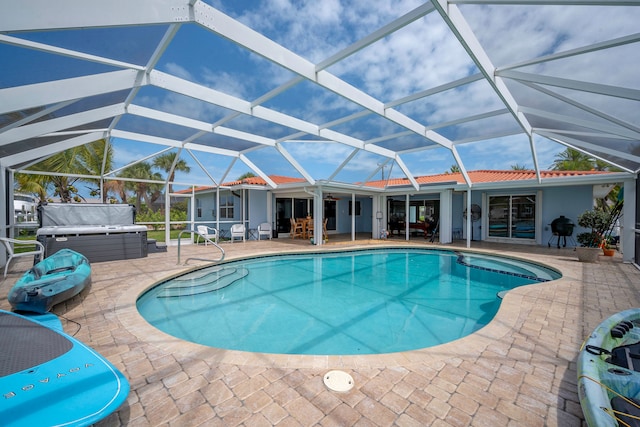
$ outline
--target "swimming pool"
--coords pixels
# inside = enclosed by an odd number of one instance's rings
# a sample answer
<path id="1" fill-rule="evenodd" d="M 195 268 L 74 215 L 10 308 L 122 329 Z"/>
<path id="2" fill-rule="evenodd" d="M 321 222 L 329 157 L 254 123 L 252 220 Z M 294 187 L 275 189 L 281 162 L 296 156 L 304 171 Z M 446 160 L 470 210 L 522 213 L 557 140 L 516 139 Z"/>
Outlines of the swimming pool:
<path id="1" fill-rule="evenodd" d="M 218 348 L 266 353 L 330 355 L 377 354 L 424 348 L 458 339 L 483 327 L 494 317 L 500 305 L 497 293 L 527 284 L 557 279 L 561 274 L 544 266 L 512 259 L 445 250 L 410 248 L 385 248 L 381 249 L 268 256 L 229 262 L 198 270 L 156 285 L 141 295 L 137 302 L 138 311 L 153 326 L 178 338 Z"/>

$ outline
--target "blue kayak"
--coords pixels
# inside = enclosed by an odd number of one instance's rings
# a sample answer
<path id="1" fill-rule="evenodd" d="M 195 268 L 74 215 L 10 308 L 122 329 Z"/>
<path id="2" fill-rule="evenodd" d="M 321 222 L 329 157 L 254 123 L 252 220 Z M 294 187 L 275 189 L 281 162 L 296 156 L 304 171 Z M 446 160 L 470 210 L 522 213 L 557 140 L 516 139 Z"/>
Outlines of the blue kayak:
<path id="1" fill-rule="evenodd" d="M 0 310 L 0 425 L 5 426 L 89 426 L 111 414 L 124 402 L 129 392 L 129 384 L 125 377 L 108 361 L 86 345 L 58 330 L 19 314 Z"/>
<path id="2" fill-rule="evenodd" d="M 17 311 L 25 311 L 39 313 L 46 313 L 55 305 L 68 299 L 80 293 L 91 281 L 91 269 L 88 259 L 81 254 L 69 249 L 62 249 L 36 264 L 21 277 L 9 292 L 8 299 L 13 309 Z"/>

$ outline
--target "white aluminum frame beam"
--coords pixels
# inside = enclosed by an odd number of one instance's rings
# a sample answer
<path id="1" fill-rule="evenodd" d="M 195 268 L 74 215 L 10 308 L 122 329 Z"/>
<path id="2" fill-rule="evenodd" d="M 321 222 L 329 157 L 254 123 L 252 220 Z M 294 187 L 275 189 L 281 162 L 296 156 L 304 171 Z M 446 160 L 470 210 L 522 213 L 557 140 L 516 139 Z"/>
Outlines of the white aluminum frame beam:
<path id="1" fill-rule="evenodd" d="M 534 83 L 524 82 L 520 82 L 523 84 L 554 98 L 599 117 L 613 124 L 623 127 L 640 134 L 640 127 L 600 111 L 581 103 Z"/>
<path id="2" fill-rule="evenodd" d="M 93 132 L 95 133 L 90 133 L 54 143 L 45 146 L 23 151 L 12 155 L 6 156 L 0 159 L 0 164 L 7 166 L 11 166 L 31 161 L 35 159 L 40 159 L 74 147 L 87 144 L 101 139 L 106 138 L 106 132 Z"/>
<path id="3" fill-rule="evenodd" d="M 552 54 L 521 62 L 497 68 L 495 72 L 499 73 L 505 71 L 528 66 L 571 57 L 576 56 L 629 44 L 635 43 L 640 41 L 640 33 L 636 33 L 631 35 L 617 38 L 610 40 L 586 46 Z"/>
<path id="4" fill-rule="evenodd" d="M 385 107 L 383 103 L 324 70 L 317 71 L 316 66 L 312 63 L 281 46 L 259 33 L 208 5 L 198 1 L 194 6 L 195 21 L 213 33 L 218 34 L 299 75 L 367 109 L 423 136 L 428 133 L 424 126 L 398 111 Z M 445 137 L 438 135 L 426 135 L 429 139 L 448 148 L 451 146 Z M 413 22 L 414 18 L 407 17 L 405 25 Z"/>
<path id="5" fill-rule="evenodd" d="M 98 63 L 119 68 L 130 69 L 141 71 L 145 69 L 145 67 L 134 64 L 90 54 L 83 53 L 78 51 L 62 48 L 28 40 L 0 34 L 0 43 L 3 43 L 11 45 L 45 52 L 91 62 Z"/>
<path id="6" fill-rule="evenodd" d="M 135 25 L 167 24 L 193 21 L 192 11 L 188 1 L 182 0 L 120 0 L 80 2 L 73 0 L 57 0 L 53 2 L 46 0 L 29 0 L 25 2 L 7 2 L 3 4 L 3 12 L 0 16 L 0 27 L 3 32 L 14 32 L 65 29 Z"/>
<path id="7" fill-rule="evenodd" d="M 640 164 L 640 156 L 633 155 L 629 153 L 625 153 L 606 147 L 594 144 L 588 143 L 582 140 L 575 139 L 562 134 L 553 133 L 553 132 L 542 131 L 537 134 L 575 149 L 595 158 L 602 160 L 608 163 L 612 163 L 610 161 L 596 155 L 592 152 L 598 152 L 621 158 L 635 162 Z"/>
<path id="8" fill-rule="evenodd" d="M 15 87 L 0 89 L 0 97 L 3 101 L 0 105 L 0 114 L 28 109 L 102 94 L 130 89 L 141 84 L 138 78 L 140 72 L 133 70 L 117 71 L 58 80 Z"/>
<path id="9" fill-rule="evenodd" d="M 531 126 L 527 119 L 523 115 L 518 112 L 518 105 L 510 91 L 502 80 L 494 75 L 495 67 L 459 9 L 456 5 L 448 3 L 446 0 L 431 0 L 449 28 L 457 38 L 470 57 L 484 76 L 487 82 L 488 82 L 526 134 L 531 135 Z"/>
<path id="10" fill-rule="evenodd" d="M 15 128 L 0 134 L 0 146 L 1 146 L 36 137 L 79 126 L 85 124 L 113 117 L 122 114 L 125 112 L 123 103 L 108 106 L 43 121 L 30 124 Z"/>
<path id="11" fill-rule="evenodd" d="M 552 86 L 609 96 L 619 98 L 640 101 L 640 90 L 617 86 L 607 85 L 556 77 L 539 75 L 512 70 L 504 70 L 495 73 L 501 77 L 525 82 L 538 83 L 543 85 Z"/>
<path id="12" fill-rule="evenodd" d="M 553 5 L 576 6 L 633 6 L 640 5 L 640 0 L 449 0 L 448 2 L 452 4 L 465 4 L 508 5 Z"/>
<path id="13" fill-rule="evenodd" d="M 630 129 L 598 122 L 592 120 L 580 119 L 570 116 L 563 115 L 543 110 L 526 107 L 521 107 L 521 111 L 526 114 L 548 119 L 594 130 L 601 132 L 605 138 L 607 134 L 619 135 L 619 137 L 637 140 L 640 140 L 640 133 L 634 131 Z"/>
<path id="14" fill-rule="evenodd" d="M 281 143 L 277 143 L 275 148 L 307 181 L 312 185 L 315 185 L 315 179 L 307 172 L 305 168 L 301 166 L 299 162 L 289 153 Z"/>

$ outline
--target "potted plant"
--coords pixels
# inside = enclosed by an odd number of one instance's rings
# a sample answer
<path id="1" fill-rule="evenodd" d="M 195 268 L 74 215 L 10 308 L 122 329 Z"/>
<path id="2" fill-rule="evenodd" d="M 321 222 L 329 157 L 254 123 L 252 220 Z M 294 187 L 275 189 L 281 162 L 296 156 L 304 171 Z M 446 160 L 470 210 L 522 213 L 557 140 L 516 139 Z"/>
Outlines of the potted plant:
<path id="1" fill-rule="evenodd" d="M 583 262 L 597 262 L 601 247 L 604 237 L 604 233 L 609 224 L 609 214 L 603 210 L 597 209 L 590 209 L 578 216 L 578 225 L 583 228 L 589 230 L 578 234 L 576 238 L 578 242 L 581 246 L 576 248 L 578 259 Z"/>
<path id="2" fill-rule="evenodd" d="M 615 249 L 611 248 L 612 241 L 611 237 L 606 237 L 603 241 L 602 249 L 605 256 L 613 256 L 615 253 Z"/>

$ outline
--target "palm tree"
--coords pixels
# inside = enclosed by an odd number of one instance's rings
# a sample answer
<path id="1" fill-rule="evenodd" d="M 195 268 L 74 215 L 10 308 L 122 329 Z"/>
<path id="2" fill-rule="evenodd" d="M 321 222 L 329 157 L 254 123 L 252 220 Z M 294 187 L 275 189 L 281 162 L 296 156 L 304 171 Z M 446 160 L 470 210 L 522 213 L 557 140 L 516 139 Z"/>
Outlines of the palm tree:
<path id="1" fill-rule="evenodd" d="M 511 169 L 514 170 L 518 170 L 525 171 L 530 169 L 525 165 L 515 164 L 514 164 L 515 165 L 511 165 Z"/>
<path id="2" fill-rule="evenodd" d="M 103 194 L 100 194 L 100 182 L 104 183 L 104 171 L 111 170 L 113 158 L 113 146 L 105 139 L 101 139 L 81 147 L 76 160 L 75 172 L 84 175 L 92 175 L 98 177 L 94 180 L 83 179 L 83 181 L 93 184 L 98 180 L 98 188 L 90 188 L 92 196 L 101 195 L 103 203 L 106 203 L 108 194 L 107 187 L 104 188 Z"/>
<path id="3" fill-rule="evenodd" d="M 133 179 L 135 181 L 125 181 L 125 188 L 134 191 L 136 199 L 135 207 L 137 212 L 141 212 L 142 200 L 145 202 L 147 209 L 151 209 L 152 203 L 159 197 L 162 186 L 163 185 L 145 182 L 149 180 L 158 181 L 162 181 L 162 175 L 158 172 L 153 172 L 151 163 L 146 162 L 140 162 L 124 169 L 119 176 L 125 178 Z"/>
<path id="4" fill-rule="evenodd" d="M 572 148 L 568 148 L 562 152 L 557 154 L 552 169 L 557 170 L 586 170 L 609 171 L 616 172 L 621 170 L 601 160 L 593 158 Z M 614 188 L 605 198 L 596 200 L 596 205 L 606 211 L 611 206 L 615 205 L 617 201 L 617 197 L 620 187 L 616 185 Z"/>
<path id="5" fill-rule="evenodd" d="M 115 179 L 105 181 L 104 186 L 104 191 L 106 196 L 109 193 L 113 193 L 117 195 L 120 199 L 121 203 L 128 203 L 127 196 L 126 185 L 126 181 Z"/>
<path id="6" fill-rule="evenodd" d="M 68 174 L 74 173 L 77 165 L 76 160 L 83 147 L 75 147 L 54 155 L 31 167 L 37 170 L 42 170 L 55 173 Z M 80 201 L 81 197 L 75 184 L 80 179 L 65 175 L 53 175 L 48 177 L 48 183 L 54 187 L 54 191 L 53 195 L 59 196 L 61 203 L 70 203 L 73 201 Z"/>
<path id="7" fill-rule="evenodd" d="M 21 192 L 27 194 L 32 194 L 37 196 L 40 201 L 46 201 L 47 197 L 47 188 L 49 181 L 49 177 L 42 175 L 36 175 L 19 173 L 15 175 L 15 188 L 16 192 Z"/>
<path id="8" fill-rule="evenodd" d="M 106 168 L 110 168 L 113 155 L 111 146 L 104 138 L 85 145 L 71 148 L 53 155 L 29 168 L 33 170 L 42 170 L 62 174 L 56 175 L 16 174 L 16 179 L 18 186 L 17 190 L 38 195 L 41 200 L 46 200 L 48 191 L 53 185 L 53 195 L 59 195 L 61 203 L 68 203 L 82 200 L 75 183 L 84 181 L 93 183 L 96 181 L 85 178 L 75 178 L 67 174 L 102 176 L 103 160 Z M 92 195 L 99 193 L 99 189 L 92 189 Z"/>
<path id="9" fill-rule="evenodd" d="M 459 166 L 456 164 L 452 165 L 451 164 L 450 170 L 445 172 L 445 174 L 455 173 L 459 173 L 461 171 Z"/>
<path id="10" fill-rule="evenodd" d="M 557 154 L 552 166 L 551 167 L 552 170 L 565 170 L 578 171 L 591 170 L 595 169 L 595 160 L 590 156 L 581 152 L 571 148 L 567 148 L 567 149 Z"/>
<path id="11" fill-rule="evenodd" d="M 237 178 L 237 181 L 243 181 L 241 180 L 248 178 L 255 177 L 257 176 L 253 173 L 251 172 L 246 172 Z"/>
<path id="12" fill-rule="evenodd" d="M 190 168 L 184 159 L 179 159 L 176 161 L 177 152 L 170 152 L 157 156 L 153 161 L 153 166 L 157 168 L 162 170 L 167 173 L 168 188 L 168 192 L 171 193 L 173 192 L 173 187 L 172 183 L 175 177 L 175 172 L 178 171 L 189 173 L 190 172 Z"/>

